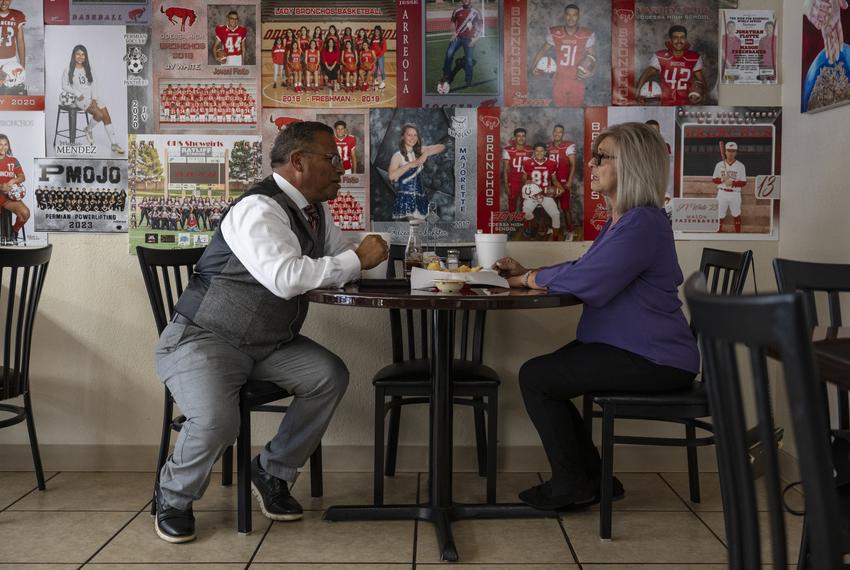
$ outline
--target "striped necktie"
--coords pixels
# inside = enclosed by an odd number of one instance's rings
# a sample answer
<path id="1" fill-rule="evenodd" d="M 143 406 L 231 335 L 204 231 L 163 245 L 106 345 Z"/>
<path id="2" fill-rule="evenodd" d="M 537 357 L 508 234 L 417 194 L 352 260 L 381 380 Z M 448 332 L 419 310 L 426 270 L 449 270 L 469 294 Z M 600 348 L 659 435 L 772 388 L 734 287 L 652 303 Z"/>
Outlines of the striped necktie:
<path id="1" fill-rule="evenodd" d="M 318 231 L 319 221 L 319 214 L 318 207 L 314 204 L 308 204 L 303 210 L 311 227 L 312 227 L 314 231 Z"/>

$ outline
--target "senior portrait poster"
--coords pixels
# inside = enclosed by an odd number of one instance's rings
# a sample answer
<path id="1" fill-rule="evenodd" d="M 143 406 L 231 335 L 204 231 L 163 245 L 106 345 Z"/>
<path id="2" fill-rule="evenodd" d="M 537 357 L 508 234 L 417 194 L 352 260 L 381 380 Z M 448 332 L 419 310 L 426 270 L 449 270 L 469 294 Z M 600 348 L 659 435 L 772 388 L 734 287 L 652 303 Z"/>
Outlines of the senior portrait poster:
<path id="1" fill-rule="evenodd" d="M 0 43 L 0 110 L 40 111 L 44 109 L 44 36 L 42 0 L 10 0 L 5 15 L 0 15 L 0 29 L 2 36 Z"/>
<path id="2" fill-rule="evenodd" d="M 845 3 L 829 0 L 807 0 L 804 5 L 804 15 L 802 25 L 802 54 L 801 111 L 811 113 L 825 110 L 850 103 L 850 45 L 846 42 L 850 35 L 850 10 Z"/>

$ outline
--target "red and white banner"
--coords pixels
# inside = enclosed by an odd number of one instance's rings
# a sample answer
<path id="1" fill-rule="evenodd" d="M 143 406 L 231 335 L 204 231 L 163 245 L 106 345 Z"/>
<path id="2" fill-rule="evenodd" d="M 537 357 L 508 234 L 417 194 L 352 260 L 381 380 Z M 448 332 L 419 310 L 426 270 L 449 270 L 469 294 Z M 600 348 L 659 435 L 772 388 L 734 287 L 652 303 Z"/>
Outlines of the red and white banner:
<path id="1" fill-rule="evenodd" d="M 635 105 L 633 90 L 635 83 L 635 0 L 614 0 L 612 10 L 612 105 Z"/>
<path id="2" fill-rule="evenodd" d="M 493 215 L 500 211 L 500 149 L 500 109 L 496 107 L 480 107 L 478 111 L 478 140 L 477 144 L 478 160 L 478 175 L 477 228 L 487 233 L 495 233 L 493 227 Z"/>
<path id="3" fill-rule="evenodd" d="M 527 63 L 528 53 L 526 33 L 527 27 L 527 0 L 505 0 L 504 11 L 503 50 L 505 81 L 504 101 L 507 106 L 520 104 L 528 98 L 527 71 Z"/>
<path id="4" fill-rule="evenodd" d="M 422 4 L 421 0 L 397 1 L 397 40 L 396 44 L 397 64 L 397 95 L 398 107 L 422 107 L 422 101 Z"/>
<path id="5" fill-rule="evenodd" d="M 608 220 L 609 214 L 604 197 L 598 192 L 591 190 L 591 182 L 590 169 L 588 165 L 593 142 L 599 134 L 608 127 L 608 108 L 602 107 L 585 108 L 584 146 L 586 159 L 584 163 L 584 240 L 589 241 L 595 240 L 603 226 Z"/>

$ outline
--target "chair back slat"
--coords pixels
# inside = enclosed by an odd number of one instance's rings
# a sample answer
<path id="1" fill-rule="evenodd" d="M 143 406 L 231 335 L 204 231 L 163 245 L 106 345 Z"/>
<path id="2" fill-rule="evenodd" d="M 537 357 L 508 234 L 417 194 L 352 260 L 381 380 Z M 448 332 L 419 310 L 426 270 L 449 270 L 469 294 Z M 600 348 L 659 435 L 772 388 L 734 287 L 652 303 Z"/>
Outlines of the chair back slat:
<path id="1" fill-rule="evenodd" d="M 29 390 L 29 374 L 32 340 L 35 318 L 52 249 L 51 245 L 42 248 L 0 249 L 0 287 L 6 299 L 0 300 L 0 304 L 5 310 L 5 324 L 3 328 L 3 369 L 0 378 L 0 401 L 26 394 Z"/>
<path id="2" fill-rule="evenodd" d="M 141 246 L 137 246 L 136 251 L 158 332 L 160 335 L 173 315 L 175 306 L 194 272 L 194 268 L 204 252 L 204 248 L 197 248 L 166 250 L 148 248 Z"/>
<path id="3" fill-rule="evenodd" d="M 752 261 L 752 250 L 741 252 L 704 248 L 701 255 L 700 271 L 706 278 L 709 285 L 708 290 L 714 295 L 740 295 L 743 291 L 750 265 Z"/>
<path id="4" fill-rule="evenodd" d="M 767 353 L 781 357 L 781 376 L 790 406 L 806 502 L 806 531 L 814 569 L 822 570 L 840 567 L 843 557 L 837 498 L 828 443 L 829 433 L 824 412 L 825 400 L 815 363 L 808 318 L 802 296 L 795 294 L 756 296 L 713 296 L 708 294 L 703 275 L 695 274 L 686 282 L 685 293 L 694 327 L 698 333 L 704 356 L 706 385 L 713 417 L 729 550 L 729 567 L 733 569 L 756 568 L 761 565 L 761 547 L 768 533 L 772 544 L 773 567 L 779 568 L 786 563 L 786 541 L 777 455 L 773 445 L 774 427 L 771 411 Z M 768 524 L 759 528 L 744 402 L 754 399 L 757 431 L 764 450 Z M 748 350 L 753 382 L 742 382 L 739 372 L 738 350 Z"/>

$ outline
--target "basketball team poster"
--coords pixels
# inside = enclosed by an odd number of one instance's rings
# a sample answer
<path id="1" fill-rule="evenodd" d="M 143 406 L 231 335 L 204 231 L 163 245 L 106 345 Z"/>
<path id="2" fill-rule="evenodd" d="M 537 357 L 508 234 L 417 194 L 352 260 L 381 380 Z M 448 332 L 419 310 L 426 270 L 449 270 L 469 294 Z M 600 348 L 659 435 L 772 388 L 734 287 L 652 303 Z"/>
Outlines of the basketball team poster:
<path id="1" fill-rule="evenodd" d="M 129 249 L 134 256 L 136 245 L 167 249 L 205 246 L 220 222 L 225 209 L 263 176 L 260 158 L 263 151 L 260 136 L 221 135 L 130 135 L 128 145 Z"/>
<path id="2" fill-rule="evenodd" d="M 844 2 L 821 0 L 811 0 L 806 2 L 802 25 L 802 66 L 801 111 L 808 113 L 821 111 L 850 103 L 850 44 L 850 10 Z"/>
<path id="3" fill-rule="evenodd" d="M 504 100 L 506 106 L 539 106 L 576 107 L 609 104 L 611 99 L 611 5 L 605 2 L 567 2 L 552 0 L 506 0 L 504 4 L 503 47 L 504 71 Z"/>
<path id="4" fill-rule="evenodd" d="M 729 240 L 748 239 L 777 239 L 779 230 L 781 155 L 781 107 L 706 107 L 695 109 L 681 107 L 677 109 L 677 127 L 675 196 L 672 202 L 672 222 L 676 238 Z"/>
<path id="5" fill-rule="evenodd" d="M 394 243 L 404 242 L 408 235 L 410 219 L 425 221 L 422 233 L 425 244 L 471 242 L 476 229 L 476 162 L 475 158 L 477 134 L 476 109 L 446 108 L 437 109 L 375 109 L 370 111 L 370 206 L 372 231 L 392 233 Z"/>
<path id="6" fill-rule="evenodd" d="M 712 105 L 717 103 L 718 64 L 718 0 L 680 0 L 674 4 L 666 0 L 613 0 L 612 35 L 615 40 L 613 47 L 616 57 L 612 57 L 612 105 Z"/>
<path id="7" fill-rule="evenodd" d="M 157 132 L 195 132 L 228 131 L 256 132 L 258 113 L 258 8 L 256 3 L 237 0 L 223 4 L 201 2 L 197 0 L 154 0 L 152 17 L 154 74 L 153 98 Z"/>
<path id="8" fill-rule="evenodd" d="M 343 107 L 393 107 L 398 105 L 397 27 L 395 3 L 379 0 L 360 1 L 353 8 L 350 2 L 340 1 L 323 2 L 322 7 L 315 7 L 315 1 L 275 1 L 262 3 L 262 107 L 338 108 Z"/>
<path id="9" fill-rule="evenodd" d="M 341 186 L 337 198 L 328 202 L 328 206 L 335 224 L 344 231 L 364 231 L 368 229 L 369 219 L 369 202 L 368 198 L 369 186 L 369 111 L 365 109 L 324 110 L 320 109 L 264 109 L 261 129 L 263 142 L 262 172 L 269 173 L 271 169 L 269 154 L 276 136 L 294 122 L 305 121 L 318 121 L 333 129 L 338 153 L 342 162 L 343 174 L 340 181 Z"/>
<path id="10" fill-rule="evenodd" d="M 6 16 L 0 16 L 0 28 L 2 35 L 0 42 L 0 110 L 40 111 L 44 109 L 44 32 L 42 0 L 9 0 Z"/>
<path id="11" fill-rule="evenodd" d="M 22 246 L 42 246 L 48 243 L 48 233 L 35 233 L 34 215 L 36 203 L 34 189 L 38 186 L 37 175 L 34 169 L 35 158 L 44 156 L 44 142 L 42 137 L 33 134 L 44 132 L 44 113 L 5 111 L 0 116 L 0 183 L 5 184 L 11 183 L 10 197 L 19 202 L 18 209 L 23 205 L 23 212 L 30 215 L 17 234 L 0 235 L 0 243 Z M 13 214 L 13 225 L 19 221 L 18 215 Z"/>

